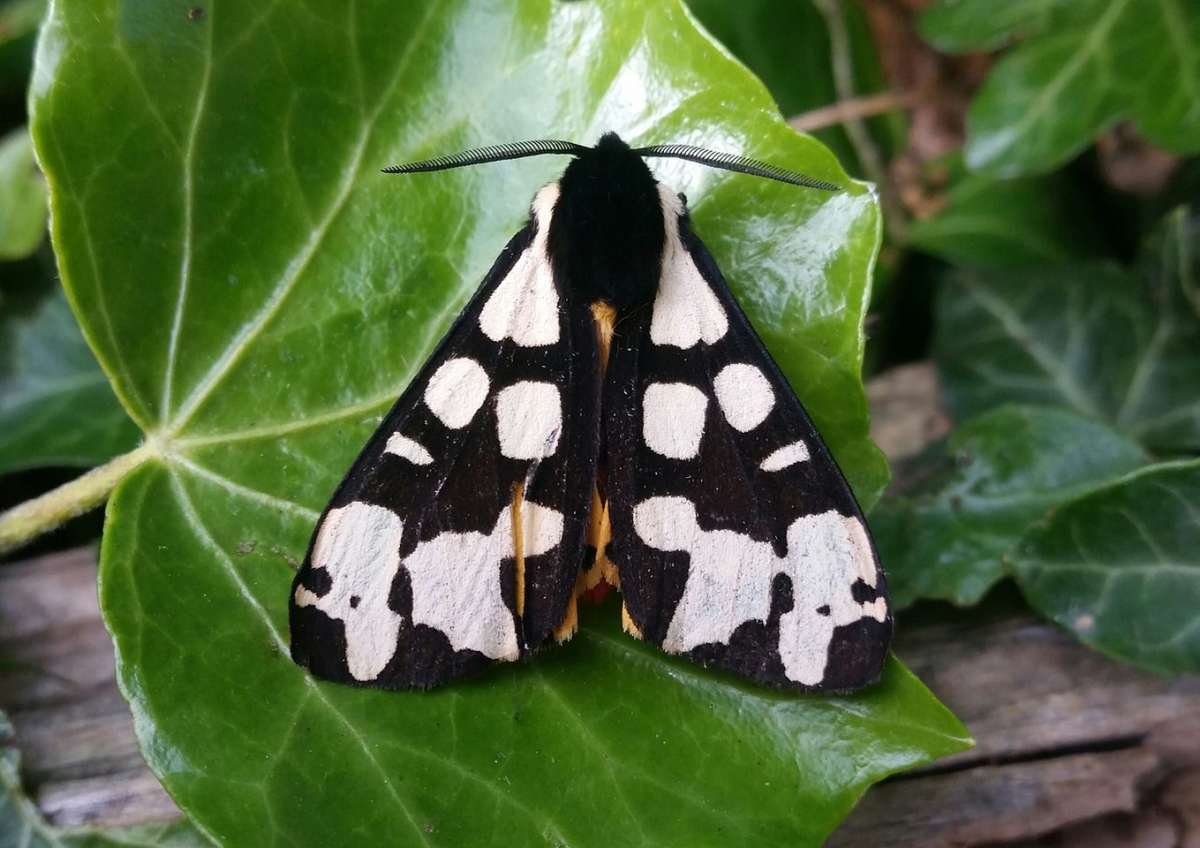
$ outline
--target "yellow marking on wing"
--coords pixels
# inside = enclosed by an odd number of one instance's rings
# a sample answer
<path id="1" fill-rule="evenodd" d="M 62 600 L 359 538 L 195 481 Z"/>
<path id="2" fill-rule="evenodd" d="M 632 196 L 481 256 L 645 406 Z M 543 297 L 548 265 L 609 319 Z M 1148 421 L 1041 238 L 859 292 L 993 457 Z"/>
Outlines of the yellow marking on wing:
<path id="1" fill-rule="evenodd" d="M 597 301 L 592 303 L 590 308 L 596 327 L 598 347 L 600 356 L 601 370 L 600 378 L 603 379 L 609 358 L 617 313 L 616 309 L 605 301 Z"/>
<path id="2" fill-rule="evenodd" d="M 515 566 L 515 594 L 516 612 L 518 616 L 523 616 L 525 604 L 525 565 L 522 510 L 524 495 L 524 482 L 519 482 L 514 485 L 511 509 L 511 520 Z"/>
<path id="3" fill-rule="evenodd" d="M 639 640 L 643 640 L 644 637 L 640 629 L 631 617 L 624 603 L 622 605 L 622 626 L 626 633 Z"/>
<path id="4" fill-rule="evenodd" d="M 596 552 L 594 562 L 584 574 L 584 590 L 590 590 L 599 584 L 603 578 L 615 588 L 619 588 L 619 579 L 616 566 L 607 556 L 607 549 L 612 537 L 611 526 L 607 504 L 601 500 L 598 490 L 594 487 L 586 542 Z"/>
<path id="5" fill-rule="evenodd" d="M 553 634 L 557 643 L 561 644 L 571 638 L 578 630 L 578 604 L 579 590 L 578 583 L 569 600 L 566 612 L 562 621 L 555 627 Z"/>

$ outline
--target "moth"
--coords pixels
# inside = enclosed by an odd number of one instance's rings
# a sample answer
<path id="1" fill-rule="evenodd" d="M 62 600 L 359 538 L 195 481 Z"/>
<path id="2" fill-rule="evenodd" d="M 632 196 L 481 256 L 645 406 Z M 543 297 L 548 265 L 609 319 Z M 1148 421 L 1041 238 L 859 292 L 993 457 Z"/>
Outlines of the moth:
<path id="1" fill-rule="evenodd" d="M 475 674 L 498 662 L 514 662 L 573 636 L 580 595 L 604 581 L 621 590 L 624 630 L 664 650 L 770 687 L 803 691 L 850 691 L 870 684 L 881 674 L 893 626 L 884 576 L 857 502 L 810 419 L 738 305 L 711 255 L 691 228 L 685 198 L 654 178 L 645 159 L 673 157 L 829 192 L 839 188 L 758 161 L 682 145 L 632 148 L 611 132 L 592 147 L 556 140 L 496 146 L 386 169 L 390 173 L 426 172 L 543 154 L 572 155 L 561 177 L 535 193 L 528 222 L 502 250 L 477 292 L 365 447 L 321 515 L 290 595 L 291 657 L 323 679 L 390 689 L 429 689 Z"/>

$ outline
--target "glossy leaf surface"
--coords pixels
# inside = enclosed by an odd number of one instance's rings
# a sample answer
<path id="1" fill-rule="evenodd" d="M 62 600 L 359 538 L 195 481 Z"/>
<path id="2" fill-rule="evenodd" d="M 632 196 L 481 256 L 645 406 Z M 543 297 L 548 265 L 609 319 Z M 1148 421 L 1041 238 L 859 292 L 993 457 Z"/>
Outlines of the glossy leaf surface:
<path id="1" fill-rule="evenodd" d="M 378 176 L 379 166 L 498 141 L 553 136 L 590 141 L 609 128 L 636 142 L 680 141 L 745 153 L 846 184 L 837 162 L 817 143 L 788 131 L 761 85 L 697 31 L 678 2 L 362 3 L 293 13 L 226 3 L 155 7 L 77 0 L 53 5 L 34 76 L 34 133 L 51 186 L 56 249 L 85 332 L 157 456 L 120 484 L 110 503 L 101 562 L 101 601 L 149 762 L 184 809 L 226 845 L 378 843 L 380 833 L 415 844 L 817 844 L 874 779 L 966 745 L 961 726 L 901 667 L 893 662 L 882 685 L 856 699 L 786 699 L 702 674 L 617 635 L 614 609 L 596 610 L 575 642 L 521 667 L 428 695 L 369 691 L 315 682 L 286 657 L 287 589 L 316 517 L 346 467 L 524 216 L 534 189 L 562 169 L 562 160 L 539 159 L 410 178 Z M 878 208 L 862 186 L 826 196 L 671 162 L 658 174 L 690 197 L 696 224 L 865 501 L 872 502 L 887 476 L 881 456 L 868 440 L 861 382 L 862 322 L 878 233 Z"/>
<path id="2" fill-rule="evenodd" d="M 1083 415 L 1109 421 L 1118 429 L 1158 451 L 1187 451 L 1200 449 L 1200 320 L 1188 301 L 1187 288 L 1200 272 L 1195 246 L 1200 225 L 1196 216 L 1181 208 L 1172 213 L 1150 241 L 1135 273 L 1110 265 L 1063 265 L 1018 272 L 959 272 L 941 292 L 934 352 L 955 416 L 964 419 L 1001 403 L 1014 402 L 1065 406 Z"/>
<path id="3" fill-rule="evenodd" d="M 1026 538 L 1011 560 L 1028 602 L 1093 647 L 1105 653 L 1161 673 L 1176 674 L 1200 672 L 1200 625 L 1197 618 L 1200 598 L 1200 461 L 1153 466 L 1077 501 L 1059 511 Z"/>
<path id="4" fill-rule="evenodd" d="M 1046 172 L 1085 148 L 1093 138 L 1121 119 L 1131 119 L 1150 141 L 1180 154 L 1200 151 L 1200 7 L 1185 0 L 1019 0 L 997 3 L 987 0 L 939 0 L 923 17 L 921 31 L 934 44 L 949 51 L 992 49 L 1012 42 L 1012 48 L 1001 57 L 969 107 L 966 158 L 970 167 L 1004 177 Z"/>
<path id="5" fill-rule="evenodd" d="M 1145 464 L 1146 456 L 1136 443 L 1098 422 L 1055 408 L 1005 406 L 962 423 L 929 463 L 938 470 L 921 492 L 883 501 L 871 516 L 872 529 L 886 568 L 895 605 L 904 606 L 921 597 L 938 598 L 961 604 L 975 603 L 1004 573 L 1003 557 L 1047 511 Z"/>

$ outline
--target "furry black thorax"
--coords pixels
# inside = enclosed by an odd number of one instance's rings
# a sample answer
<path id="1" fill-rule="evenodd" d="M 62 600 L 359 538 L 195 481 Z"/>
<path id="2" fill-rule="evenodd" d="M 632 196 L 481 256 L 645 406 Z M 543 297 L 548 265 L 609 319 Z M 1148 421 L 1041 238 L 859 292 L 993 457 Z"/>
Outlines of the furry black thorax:
<path id="1" fill-rule="evenodd" d="M 622 313 L 652 301 L 657 288 L 665 239 L 664 219 L 657 184 L 644 160 L 613 132 L 604 134 L 594 148 L 587 149 L 571 161 L 560 181 L 560 191 L 549 234 L 549 251 L 556 278 L 565 281 L 571 299 L 579 303 L 606 301 Z"/>

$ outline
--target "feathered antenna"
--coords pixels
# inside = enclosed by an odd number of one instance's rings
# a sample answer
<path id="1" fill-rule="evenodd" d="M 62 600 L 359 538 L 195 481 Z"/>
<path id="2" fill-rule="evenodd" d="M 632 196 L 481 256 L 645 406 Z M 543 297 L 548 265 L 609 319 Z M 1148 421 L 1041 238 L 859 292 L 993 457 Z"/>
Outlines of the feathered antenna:
<path id="1" fill-rule="evenodd" d="M 688 145 L 675 144 L 657 145 L 634 149 L 633 152 L 646 158 L 678 158 L 725 170 L 763 177 L 799 186 L 834 192 L 841 191 L 841 187 L 835 184 L 819 180 L 754 159 L 738 155 L 713 151 Z"/>
<path id="2" fill-rule="evenodd" d="M 395 165 L 383 168 L 382 172 L 392 174 L 427 172 L 450 169 L 478 164 L 550 154 L 577 155 L 591 149 L 572 142 L 560 140 L 532 140 L 473 149 L 450 155 L 409 163 Z"/>

